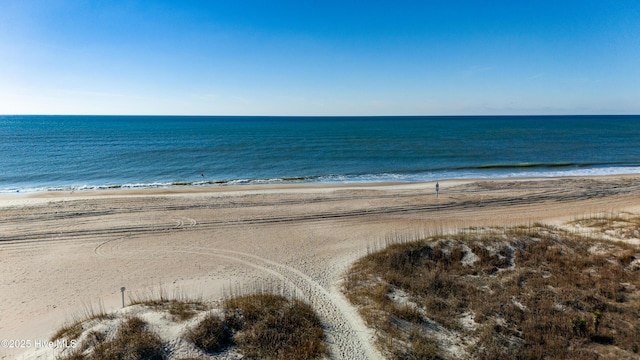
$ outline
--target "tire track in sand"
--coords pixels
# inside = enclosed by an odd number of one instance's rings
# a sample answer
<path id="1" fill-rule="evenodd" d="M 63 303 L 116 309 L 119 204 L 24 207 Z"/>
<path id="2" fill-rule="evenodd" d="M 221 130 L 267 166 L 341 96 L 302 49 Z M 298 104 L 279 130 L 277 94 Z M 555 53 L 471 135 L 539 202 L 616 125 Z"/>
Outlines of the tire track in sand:
<path id="1" fill-rule="evenodd" d="M 369 330 L 345 298 L 341 294 L 333 293 L 322 286 L 308 275 L 293 267 L 251 254 L 237 251 L 204 247 L 190 246 L 185 248 L 167 247 L 137 250 L 146 253 L 176 253 L 213 256 L 227 260 L 233 261 L 269 274 L 285 282 L 312 305 L 322 322 L 325 330 L 325 335 L 332 359 L 382 359 L 381 355 L 373 346 L 369 337 Z M 96 246 L 96 254 L 103 256 L 109 256 L 109 246 L 117 246 L 112 250 L 121 251 L 114 241 L 109 241 Z"/>
<path id="2" fill-rule="evenodd" d="M 477 193 L 496 196 L 495 198 L 475 199 L 452 199 L 448 202 L 400 204 L 390 205 L 382 204 L 345 210 L 327 209 L 313 212 L 288 215 L 278 215 L 268 214 L 251 217 L 221 220 L 209 219 L 199 222 L 189 218 L 176 219 L 177 223 L 170 224 L 150 223 L 110 227 L 80 228 L 37 231 L 21 230 L 0 234 L 0 246 L 19 243 L 67 240 L 75 238 L 93 239 L 104 236 L 116 236 L 166 232 L 174 230 L 192 230 L 197 229 L 208 230 L 226 227 L 235 227 L 306 222 L 331 221 L 341 221 L 359 217 L 404 215 L 409 214 L 432 213 L 436 211 L 452 210 L 459 211 L 475 211 L 489 208 L 528 205 L 550 202 L 558 203 L 591 199 L 597 199 L 599 204 L 606 206 L 615 199 L 610 197 L 640 192 L 640 182 L 634 179 L 623 180 L 615 182 L 589 180 L 535 181 L 507 183 L 503 182 L 481 181 L 451 188 L 451 193 L 462 194 Z M 174 204 L 145 206 L 145 208 L 134 207 L 129 209 L 110 210 L 109 214 L 118 212 L 160 210 L 164 212 L 207 208 L 211 208 L 211 204 L 196 203 L 178 205 Z M 70 220 L 83 213 L 74 210 L 66 214 L 53 213 L 46 210 L 44 215 L 28 221 Z M 347 200 L 363 197 L 341 196 L 336 199 L 311 199 L 318 202 L 338 200 Z M 506 188 L 519 191 L 518 195 L 500 194 Z M 7 217 L 4 221 L 20 221 L 21 215 Z M 259 206 L 263 203 L 258 201 L 252 205 Z M 385 194 L 371 198 L 384 198 Z M 189 222 L 189 226 L 185 226 L 185 220 Z M 270 205 L 280 203 L 272 201 Z M 249 204 L 240 204 L 240 208 Z M 106 211 L 97 211 L 104 215 Z M 400 197 L 411 197 L 405 194 Z M 290 202 L 282 201 L 283 205 Z M 424 194 L 414 194 L 419 197 Z M 564 184 L 574 185 L 560 186 Z"/>

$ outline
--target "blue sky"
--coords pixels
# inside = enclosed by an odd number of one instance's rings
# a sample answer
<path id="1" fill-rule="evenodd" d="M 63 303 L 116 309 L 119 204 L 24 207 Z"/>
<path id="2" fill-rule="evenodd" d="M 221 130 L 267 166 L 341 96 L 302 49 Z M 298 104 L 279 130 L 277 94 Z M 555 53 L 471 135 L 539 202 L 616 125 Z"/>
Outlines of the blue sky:
<path id="1" fill-rule="evenodd" d="M 130 1 L 0 0 L 0 114 L 179 114 L 202 115 L 471 115 L 502 114 L 640 114 L 640 0 L 526 1 L 239 1 Z"/>

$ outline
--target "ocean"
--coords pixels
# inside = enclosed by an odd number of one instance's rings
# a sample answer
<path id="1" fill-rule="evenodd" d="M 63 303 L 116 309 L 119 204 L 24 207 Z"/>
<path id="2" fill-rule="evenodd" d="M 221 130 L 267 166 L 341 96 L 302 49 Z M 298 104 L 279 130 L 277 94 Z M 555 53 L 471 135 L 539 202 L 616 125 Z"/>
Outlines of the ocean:
<path id="1" fill-rule="evenodd" d="M 0 192 L 56 191 L 92 189 L 196 186 L 221 186 L 233 184 L 294 183 L 416 182 L 458 178 L 546 177 L 640 173 L 640 116 L 555 116 L 407 117 L 200 117 L 178 116 L 0 116 Z"/>

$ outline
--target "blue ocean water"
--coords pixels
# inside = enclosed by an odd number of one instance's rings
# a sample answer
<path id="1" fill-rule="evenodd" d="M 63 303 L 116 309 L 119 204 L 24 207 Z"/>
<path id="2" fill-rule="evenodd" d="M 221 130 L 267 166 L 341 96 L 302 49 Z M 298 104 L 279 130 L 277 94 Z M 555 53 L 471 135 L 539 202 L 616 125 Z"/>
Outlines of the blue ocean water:
<path id="1" fill-rule="evenodd" d="M 367 182 L 390 181 L 409 182 L 453 178 L 470 178 L 535 177 L 640 173 L 640 116 L 547 116 L 447 117 L 207 117 L 160 116 L 0 116 L 0 192 L 132 187 L 185 186 L 212 186 L 228 184 L 296 182 Z"/>

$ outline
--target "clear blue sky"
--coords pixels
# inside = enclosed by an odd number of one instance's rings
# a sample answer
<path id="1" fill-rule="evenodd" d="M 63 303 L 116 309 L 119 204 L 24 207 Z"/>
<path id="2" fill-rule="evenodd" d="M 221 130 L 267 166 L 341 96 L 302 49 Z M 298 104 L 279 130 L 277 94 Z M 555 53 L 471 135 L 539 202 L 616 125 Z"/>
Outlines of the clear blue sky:
<path id="1" fill-rule="evenodd" d="M 640 0 L 426 1 L 244 1 L 240 0 L 196 1 L 0 0 L 0 114 L 183 114 L 206 115 L 420 115 L 495 114 L 640 114 Z"/>

